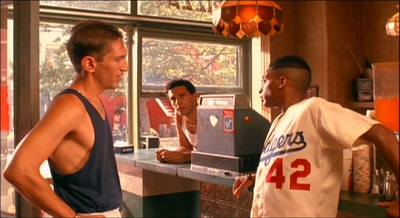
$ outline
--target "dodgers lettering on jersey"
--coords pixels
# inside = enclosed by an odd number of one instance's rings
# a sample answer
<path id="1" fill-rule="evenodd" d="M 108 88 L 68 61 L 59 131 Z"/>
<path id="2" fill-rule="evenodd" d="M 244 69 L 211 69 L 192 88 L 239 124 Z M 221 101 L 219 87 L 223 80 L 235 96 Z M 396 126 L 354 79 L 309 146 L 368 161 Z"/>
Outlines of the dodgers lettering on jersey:
<path id="1" fill-rule="evenodd" d="M 267 166 L 270 162 L 271 158 L 278 156 L 283 155 L 287 153 L 294 152 L 302 150 L 307 146 L 307 142 L 305 140 L 303 133 L 303 131 L 298 131 L 298 132 L 285 135 L 280 135 L 282 136 L 277 137 L 274 135 L 271 136 L 272 140 L 268 141 L 265 147 L 261 159 L 260 157 L 260 162 L 264 162 L 265 166 Z"/>

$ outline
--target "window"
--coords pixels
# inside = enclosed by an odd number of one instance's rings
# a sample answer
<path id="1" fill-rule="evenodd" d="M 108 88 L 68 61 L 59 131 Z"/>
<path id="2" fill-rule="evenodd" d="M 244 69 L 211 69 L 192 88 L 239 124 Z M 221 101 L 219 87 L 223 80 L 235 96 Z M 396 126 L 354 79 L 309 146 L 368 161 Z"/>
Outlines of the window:
<path id="1" fill-rule="evenodd" d="M 1 41 L 2 39 L 1 48 L 1 79 L 2 77 L 1 86 L 1 143 L 1 172 L 3 172 L 5 166 L 12 157 L 12 154 L 14 150 L 14 135 L 13 116 L 14 118 L 13 109 L 14 105 L 13 100 L 13 27 L 13 19 L 7 19 L 7 12 L 8 8 L 6 7 L 2 7 L 1 22 Z M 15 216 L 15 204 L 14 202 L 15 190 L 1 175 L 1 211 L 2 215 L 8 215 Z M 8 6 L 8 7 L 12 7 L 12 5 Z"/>
<path id="2" fill-rule="evenodd" d="M 72 82 L 74 78 L 74 70 L 70 62 L 66 49 L 66 43 L 69 38 L 68 31 L 72 25 L 56 23 L 41 22 L 39 28 L 40 46 L 39 48 L 40 52 L 39 56 L 40 76 L 40 104 L 41 112 L 40 117 L 42 117 L 47 108 L 55 96 Z"/>
<path id="3" fill-rule="evenodd" d="M 212 36 L 205 37 L 200 34 L 192 34 L 177 32 L 159 31 L 138 29 L 139 42 L 142 46 L 138 50 L 142 60 L 140 69 L 142 80 L 142 92 L 156 92 L 163 91 L 165 83 L 172 79 L 183 78 L 190 80 L 200 92 L 244 92 L 243 79 L 245 70 L 244 66 L 247 66 L 247 60 L 244 59 L 244 53 L 248 51 L 247 41 L 231 40 L 221 40 Z"/>
<path id="4" fill-rule="evenodd" d="M 174 117 L 174 111 L 169 101 L 165 96 L 164 89 L 165 84 L 172 79 L 184 78 L 190 80 L 196 87 L 198 94 L 217 93 L 248 93 L 247 74 L 243 73 L 248 71 L 248 67 L 250 60 L 246 58 L 251 46 L 251 40 L 241 40 L 230 38 L 223 38 L 210 34 L 201 33 L 154 29 L 147 27 L 136 28 L 137 47 L 139 60 L 137 73 L 138 81 L 137 91 L 140 97 L 139 102 L 140 108 L 139 112 L 140 126 L 138 126 L 141 135 L 152 134 L 158 135 L 161 147 L 171 147 L 178 145 Z"/>
<path id="5" fill-rule="evenodd" d="M 189 20 L 211 22 L 212 20 L 212 10 L 215 9 L 222 0 L 185 1 L 169 0 L 161 0 L 157 1 L 153 0 L 154 1 L 138 1 L 138 15 L 150 16 L 157 17 L 165 18 L 184 19 Z"/>
<path id="6" fill-rule="evenodd" d="M 59 1 L 55 0 L 55 1 L 42 0 L 39 5 L 46 6 L 61 7 L 66 8 L 84 10 L 100 11 L 109 12 L 128 14 L 130 14 L 131 10 L 130 9 L 130 1 L 76 1 Z"/>

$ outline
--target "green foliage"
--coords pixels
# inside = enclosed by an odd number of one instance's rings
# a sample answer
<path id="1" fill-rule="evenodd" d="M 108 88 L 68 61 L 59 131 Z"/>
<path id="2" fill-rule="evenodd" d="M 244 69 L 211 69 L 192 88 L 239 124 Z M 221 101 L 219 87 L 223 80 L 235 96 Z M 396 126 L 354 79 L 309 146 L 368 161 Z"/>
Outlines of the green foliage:
<path id="1" fill-rule="evenodd" d="M 177 1 L 161 0 L 159 1 L 139 1 L 138 8 L 138 14 L 142 15 L 169 18 L 183 19 L 201 21 L 212 21 L 212 9 L 215 8 L 220 1 L 190 1 L 190 5 L 193 10 L 187 9 L 188 5 L 185 1 Z"/>
<path id="2" fill-rule="evenodd" d="M 74 75 L 74 70 L 70 64 L 66 64 L 70 62 L 69 61 L 64 42 L 59 49 L 55 51 L 54 58 L 54 63 L 47 59 L 40 65 L 40 91 L 43 97 L 51 101 L 54 96 L 64 89 L 73 81 Z"/>
<path id="3" fill-rule="evenodd" d="M 71 63 L 70 62 L 66 49 L 66 43 L 63 43 L 55 52 L 53 56 L 55 60 L 51 61 L 46 59 L 40 66 L 40 81 L 39 79 L 40 86 L 40 90 L 42 97 L 50 101 L 60 92 L 69 86 L 74 79 L 75 73 Z M 125 95 L 126 91 L 126 82 L 121 82 L 119 87 L 115 90 L 106 90 L 105 93 L 111 96 Z"/>
<path id="4" fill-rule="evenodd" d="M 184 78 L 189 80 L 197 85 L 206 86 L 211 86 L 228 87 L 237 86 L 236 82 L 237 70 L 236 61 L 238 57 L 238 48 L 235 46 L 231 46 L 216 44 L 209 44 L 190 41 L 170 41 L 158 39 L 144 38 L 142 45 L 143 50 L 142 61 L 143 84 L 161 85 L 170 80 L 176 78 Z"/>
<path id="5" fill-rule="evenodd" d="M 60 0 L 54 1 L 53 1 L 44 0 L 40 1 L 40 5 L 54 6 L 58 7 L 71 8 L 98 11 L 114 12 L 121 13 L 130 13 L 130 1 L 118 1 L 114 0 L 108 1 L 58 1 Z"/>
<path id="6" fill-rule="evenodd" d="M 63 24 L 41 23 L 41 32 L 46 33 L 52 33 L 50 32 L 61 33 L 53 41 L 53 43 L 59 43 L 60 45 L 58 49 L 51 53 L 52 58 L 51 60 L 47 59 L 41 63 L 40 68 L 40 81 L 39 79 L 41 97 L 44 101 L 49 102 L 60 92 L 69 86 L 73 80 L 75 76 L 75 72 L 73 67 L 69 59 L 68 54 L 66 48 L 66 41 L 61 42 L 61 38 L 65 38 L 68 34 L 70 29 L 72 26 Z M 115 90 L 106 90 L 104 94 L 107 94 L 112 97 L 126 94 L 126 82 L 121 82 L 119 87 Z"/>

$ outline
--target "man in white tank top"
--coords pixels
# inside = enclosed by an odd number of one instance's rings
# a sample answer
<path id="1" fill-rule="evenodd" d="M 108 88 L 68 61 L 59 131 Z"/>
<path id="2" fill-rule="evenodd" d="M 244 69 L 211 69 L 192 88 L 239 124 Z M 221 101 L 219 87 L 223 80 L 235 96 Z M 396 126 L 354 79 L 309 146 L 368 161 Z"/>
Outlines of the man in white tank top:
<path id="1" fill-rule="evenodd" d="M 197 115 L 198 95 L 194 86 L 190 81 L 183 79 L 175 79 L 177 80 L 172 80 L 166 84 L 165 89 L 168 97 L 175 110 L 175 119 L 179 145 L 174 149 L 158 149 L 155 155 L 157 160 L 161 162 L 174 163 L 184 163 L 191 162 L 191 152 L 197 148 Z"/>

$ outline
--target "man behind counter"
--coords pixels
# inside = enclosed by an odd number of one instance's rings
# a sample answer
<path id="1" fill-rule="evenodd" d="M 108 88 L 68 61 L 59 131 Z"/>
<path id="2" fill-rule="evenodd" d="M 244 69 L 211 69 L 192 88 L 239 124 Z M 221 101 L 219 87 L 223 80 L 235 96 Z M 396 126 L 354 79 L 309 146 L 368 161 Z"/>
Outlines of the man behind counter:
<path id="1" fill-rule="evenodd" d="M 175 120 L 179 145 L 175 150 L 163 149 L 158 149 L 155 154 L 156 159 L 161 162 L 174 163 L 184 163 L 191 162 L 191 151 L 196 149 L 198 144 L 197 127 L 197 109 L 198 103 L 197 101 L 198 97 L 195 86 L 189 81 L 184 79 L 176 79 L 166 83 L 165 89 L 168 97 L 175 111 Z"/>

